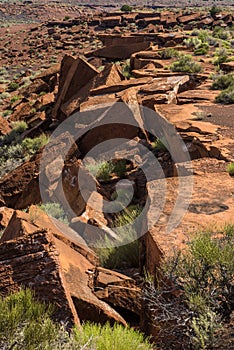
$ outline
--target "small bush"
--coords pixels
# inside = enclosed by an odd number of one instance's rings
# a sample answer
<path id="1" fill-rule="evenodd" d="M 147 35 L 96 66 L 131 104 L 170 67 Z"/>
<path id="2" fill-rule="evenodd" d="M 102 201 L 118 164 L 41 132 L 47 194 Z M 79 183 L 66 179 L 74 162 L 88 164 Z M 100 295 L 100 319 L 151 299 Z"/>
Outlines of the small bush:
<path id="1" fill-rule="evenodd" d="M 14 127 L 10 133 L 6 135 L 0 137 L 0 177 L 13 170 L 14 169 L 36 152 L 43 146 L 48 142 L 48 137 L 43 134 L 38 137 L 33 139 L 27 138 L 23 140 L 20 134 L 26 129 L 27 125 L 26 123 L 20 121 L 15 123 Z"/>
<path id="2" fill-rule="evenodd" d="M 22 145 L 23 152 L 28 156 L 33 154 L 38 151 L 41 147 L 45 146 L 48 142 L 48 137 L 44 134 L 43 134 L 38 137 L 31 139 L 33 138 L 26 138 L 23 140 L 21 145 Z"/>
<path id="3" fill-rule="evenodd" d="M 127 171 L 126 166 L 126 161 L 121 159 L 122 160 L 104 161 L 99 161 L 95 163 L 87 164 L 86 167 L 91 173 L 94 176 L 99 180 L 103 181 L 107 181 L 110 180 L 113 175 L 115 175 L 119 177 L 123 177 Z"/>
<path id="4" fill-rule="evenodd" d="M 190 55 L 181 55 L 178 60 L 172 63 L 170 67 L 170 70 L 174 72 L 182 72 L 193 73 L 197 73 L 201 72 L 202 69 L 200 64 L 192 60 L 192 56 Z"/>
<path id="5" fill-rule="evenodd" d="M 210 15 L 213 17 L 221 12 L 223 10 L 221 8 L 215 5 L 213 5 L 210 10 Z"/>
<path id="6" fill-rule="evenodd" d="M 229 176 L 234 176 L 234 163 L 230 163 L 229 165 L 228 163 L 227 170 L 227 172 L 231 175 Z"/>
<path id="7" fill-rule="evenodd" d="M 85 349 L 89 350 L 93 349 L 98 350 L 148 350 L 152 349 L 152 344 L 149 343 L 147 339 L 144 339 L 144 337 L 141 333 L 130 328 L 124 328 L 123 326 L 116 324 L 112 327 L 108 324 L 101 326 L 100 324 L 94 325 L 96 324 L 87 323 L 83 325 L 82 332 L 77 331 L 75 334 L 75 338 L 80 346 L 84 346 L 79 349 Z"/>
<path id="8" fill-rule="evenodd" d="M 215 65 L 219 65 L 219 64 L 227 62 L 228 56 L 227 50 L 224 48 L 219 48 L 221 49 L 217 49 L 214 55 L 215 59 L 214 58 L 214 63 Z"/>
<path id="9" fill-rule="evenodd" d="M 202 44 L 202 40 L 197 37 L 194 37 L 190 38 L 184 39 L 184 44 L 189 48 L 193 48 L 193 47 L 197 48 L 201 46 Z"/>
<path id="10" fill-rule="evenodd" d="M 37 301 L 30 290 L 26 289 L 10 295 L 5 298 L 0 298 L 0 349 L 28 350 L 69 350 L 73 349 L 80 350 L 132 350 L 133 348 L 137 350 L 150 350 L 152 347 L 149 342 L 141 333 L 130 328 L 115 324 L 112 328 L 108 323 L 104 326 L 89 323 L 83 324 L 81 329 L 75 328 L 69 334 L 66 330 L 64 325 L 59 325 L 51 320 L 54 310 L 52 306 L 48 306 Z"/>
<path id="11" fill-rule="evenodd" d="M 65 223 L 66 224 L 68 224 L 68 219 L 63 209 L 60 205 L 59 203 L 44 203 L 40 205 L 39 208 L 44 211 L 50 216 Z"/>
<path id="12" fill-rule="evenodd" d="M 51 306 L 46 307 L 45 305 L 34 300 L 32 292 L 27 289 L 26 290 L 22 290 L 5 298 L 0 298 L 0 348 L 31 349 L 41 349 L 46 348 L 52 339 L 56 337 L 57 330 L 56 327 L 50 319 L 53 309 Z"/>
<path id="13" fill-rule="evenodd" d="M 216 98 L 216 102 L 226 104 L 233 104 L 234 102 L 234 87 L 232 84 L 230 87 L 222 91 Z"/>
<path id="14" fill-rule="evenodd" d="M 121 65 L 122 73 L 125 77 L 125 78 L 130 79 L 132 76 L 131 71 L 130 60 L 126 60 L 122 66 Z"/>
<path id="15" fill-rule="evenodd" d="M 226 29 L 224 29 L 221 27 L 215 27 L 213 31 L 213 37 L 218 38 L 224 40 L 229 40 L 230 36 L 230 32 Z"/>
<path id="16" fill-rule="evenodd" d="M 114 166 L 112 162 L 102 162 L 98 169 L 96 176 L 98 180 L 101 180 L 106 181 L 110 180 L 112 174 L 114 170 Z"/>
<path id="17" fill-rule="evenodd" d="M 122 12 L 132 12 L 133 8 L 129 5 L 126 4 L 122 6 L 121 9 Z"/>
<path id="18" fill-rule="evenodd" d="M 8 109 L 3 112 L 3 117 L 9 117 L 13 112 L 14 111 Z"/>
<path id="19" fill-rule="evenodd" d="M 162 59 L 168 59 L 172 58 L 179 57 L 179 51 L 176 50 L 172 48 L 167 48 L 158 52 Z"/>
<path id="20" fill-rule="evenodd" d="M 215 77 L 214 76 L 214 81 L 212 85 L 212 89 L 217 90 L 224 90 L 230 87 L 230 86 L 234 86 L 234 74 L 221 74 L 223 75 L 219 75 Z"/>
<path id="21" fill-rule="evenodd" d="M 165 147 L 166 142 L 162 140 L 161 140 L 158 138 L 156 138 L 152 144 L 153 151 L 156 152 L 156 153 L 161 151 L 162 152 L 166 152 L 168 151 L 166 145 Z"/>
<path id="22" fill-rule="evenodd" d="M 200 46 L 194 50 L 194 54 L 197 55 L 204 55 L 208 53 L 209 49 L 209 44 L 205 43 L 201 44 Z"/>
<path id="23" fill-rule="evenodd" d="M 24 132 L 28 127 L 27 123 L 24 121 L 19 121 L 15 122 L 12 122 L 11 125 L 13 129 L 16 134 L 20 134 Z"/>
<path id="24" fill-rule="evenodd" d="M 141 208 L 137 206 L 131 206 L 125 209 L 124 209 L 122 213 L 117 215 L 114 221 L 114 227 L 118 227 L 119 240 L 117 244 L 124 244 L 116 246 L 116 241 L 113 241 L 107 237 L 103 240 L 97 242 L 95 250 L 99 256 L 102 266 L 112 269 L 118 268 L 131 267 L 139 267 L 139 243 L 137 235 L 133 228 L 129 229 L 126 233 L 126 228 L 123 227 L 133 222 L 141 212 Z"/>
<path id="25" fill-rule="evenodd" d="M 12 97 L 11 102 L 12 103 L 13 103 L 21 99 L 21 96 L 17 95 L 16 95 Z"/>
<path id="26" fill-rule="evenodd" d="M 156 286 L 149 279 L 146 283 L 144 293 L 144 298 L 148 305 L 147 309 L 151 311 L 151 316 L 155 321 L 155 326 L 160 325 L 159 329 L 159 333 L 162 349 L 171 349 L 173 345 L 168 342 L 172 338 L 183 344 L 183 349 L 214 349 L 219 340 L 219 331 L 224 321 L 229 319 L 231 313 L 233 308 L 233 298 L 234 258 L 233 254 L 234 242 L 234 225 L 227 225 L 216 232 L 208 231 L 198 233 L 189 243 L 186 251 L 176 253 L 172 260 L 163 266 L 160 276 L 165 276 L 165 279 L 160 278 Z"/>
<path id="27" fill-rule="evenodd" d="M 11 82 L 8 86 L 8 91 L 12 92 L 13 91 L 17 90 L 19 88 L 19 84 L 14 82 Z"/>

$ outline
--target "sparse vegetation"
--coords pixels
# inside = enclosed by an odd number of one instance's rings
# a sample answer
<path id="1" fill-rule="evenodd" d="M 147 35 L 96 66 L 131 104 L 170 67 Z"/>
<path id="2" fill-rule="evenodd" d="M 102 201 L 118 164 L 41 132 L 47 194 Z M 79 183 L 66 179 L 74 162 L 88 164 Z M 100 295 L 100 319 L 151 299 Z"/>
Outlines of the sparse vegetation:
<path id="1" fill-rule="evenodd" d="M 19 84 L 15 82 L 11 82 L 8 86 L 8 91 L 12 92 L 13 91 L 17 90 L 19 88 Z"/>
<path id="2" fill-rule="evenodd" d="M 33 139 L 29 138 L 22 139 L 21 134 L 27 129 L 27 125 L 24 121 L 20 121 L 13 124 L 13 128 L 10 133 L 4 136 L 0 136 L 0 165 L 1 163 L 0 170 L 0 177 L 4 175 L 15 168 L 32 155 L 36 152 L 48 142 L 48 137 L 44 134 L 40 135 L 40 136 Z"/>
<path id="3" fill-rule="evenodd" d="M 212 15 L 213 17 L 218 14 L 222 11 L 222 9 L 216 5 L 213 5 L 210 10 L 211 17 Z"/>
<path id="4" fill-rule="evenodd" d="M 122 6 L 121 9 L 122 12 L 132 12 L 133 9 L 132 6 L 126 4 Z"/>
<path id="5" fill-rule="evenodd" d="M 222 63 L 226 62 L 228 58 L 228 54 L 226 49 L 224 48 L 220 48 L 216 50 L 214 56 L 215 60 L 214 58 L 214 65 L 220 65 Z"/>
<path id="6" fill-rule="evenodd" d="M 11 99 L 11 103 L 13 103 L 21 99 L 21 96 L 17 95 L 13 96 Z"/>
<path id="7" fill-rule="evenodd" d="M 119 177 L 123 177 L 127 171 L 126 166 L 126 161 L 121 159 L 120 160 L 106 161 L 99 161 L 94 163 L 86 164 L 86 168 L 99 180 L 103 181 L 107 181 L 110 180 L 113 175 L 115 175 Z"/>
<path id="8" fill-rule="evenodd" d="M 68 224 L 68 219 L 63 209 L 60 205 L 59 203 L 55 203 L 49 202 L 51 203 L 44 203 L 39 206 L 40 209 L 44 211 L 50 216 L 56 219 L 61 221 L 66 224 Z"/>
<path id="9" fill-rule="evenodd" d="M 165 145 L 166 142 L 165 141 L 158 138 L 157 137 L 154 141 L 151 145 L 152 145 L 153 151 L 157 153 L 161 151 L 164 152 L 168 151 Z"/>
<path id="10" fill-rule="evenodd" d="M 139 214 L 140 216 L 141 208 L 138 206 L 130 206 L 117 215 L 114 221 L 114 227 L 118 227 L 120 229 L 118 231 L 119 241 L 113 241 L 106 236 L 104 240 L 97 242 L 95 250 L 99 256 L 101 264 L 105 267 L 113 269 L 117 268 L 130 267 L 138 267 L 139 263 L 139 243 L 137 235 L 133 228 L 130 228 L 126 231 L 125 225 L 131 224 L 136 219 Z"/>
<path id="11" fill-rule="evenodd" d="M 167 48 L 158 52 L 162 59 L 168 59 L 172 58 L 179 57 L 180 54 L 178 50 L 171 48 Z"/>
<path id="12" fill-rule="evenodd" d="M 231 85 L 230 87 L 222 91 L 216 98 L 216 102 L 226 104 L 233 104 L 234 102 L 234 85 Z"/>
<path id="13" fill-rule="evenodd" d="M 230 86 L 234 86 L 234 74 L 220 74 L 216 76 L 213 77 L 214 81 L 212 85 L 212 89 L 217 90 L 224 90 L 230 87 Z"/>
<path id="14" fill-rule="evenodd" d="M 158 324 L 160 343 L 163 349 L 171 349 L 170 340 L 183 342 L 185 348 L 196 349 L 211 349 L 219 342 L 220 329 L 225 321 L 229 317 L 233 307 L 232 300 L 234 269 L 234 259 L 233 255 L 234 241 L 234 225 L 226 225 L 222 230 L 201 232 L 194 237 L 188 245 L 186 252 L 180 252 L 173 257 L 170 262 L 163 267 L 163 275 L 167 277 L 164 281 L 159 281 L 157 287 L 150 281 L 146 282 L 145 293 L 145 300 L 147 301 L 151 315 L 155 320 L 156 328 Z M 163 343 L 163 339 L 167 339 L 167 344 Z"/>
<path id="15" fill-rule="evenodd" d="M 202 68 L 200 64 L 197 62 L 193 60 L 191 55 L 183 54 L 182 54 L 177 61 L 173 62 L 170 67 L 171 71 L 176 72 L 198 73 L 201 72 Z"/>
<path id="16" fill-rule="evenodd" d="M 42 350 L 67 350 L 71 349 L 84 350 L 132 350 L 132 348 L 139 350 L 150 350 L 151 346 L 147 339 L 138 331 L 115 324 L 112 328 L 108 323 L 104 326 L 89 323 L 83 324 L 82 329 L 75 328 L 69 333 L 66 331 L 65 326 L 53 322 L 51 318 L 55 309 L 49 305 L 48 306 L 36 300 L 32 292 L 28 289 L 9 295 L 5 298 L 0 298 L 0 349 L 31 350 L 37 349 Z"/>
<path id="17" fill-rule="evenodd" d="M 227 172 L 231 175 L 229 176 L 234 176 L 234 163 L 230 163 L 229 165 L 228 163 L 227 170 Z"/>

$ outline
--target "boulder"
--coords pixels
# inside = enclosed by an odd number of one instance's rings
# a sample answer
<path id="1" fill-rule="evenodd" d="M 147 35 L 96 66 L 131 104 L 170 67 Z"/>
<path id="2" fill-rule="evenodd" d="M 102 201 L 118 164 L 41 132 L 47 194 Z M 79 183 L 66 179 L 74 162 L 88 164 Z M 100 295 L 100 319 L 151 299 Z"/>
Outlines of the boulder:
<path id="1" fill-rule="evenodd" d="M 20 94 L 24 95 L 23 96 L 28 98 L 29 97 L 34 93 L 38 94 L 42 92 L 49 92 L 49 86 L 46 82 L 39 78 L 36 78 L 31 84 L 24 88 L 21 88 L 20 90 Z"/>
<path id="2" fill-rule="evenodd" d="M 95 110 L 91 115 L 88 110 L 87 112 L 81 112 L 84 120 L 87 114 L 87 126 L 81 124 L 82 132 L 83 136 L 81 138 L 78 142 L 78 146 L 80 150 L 83 155 L 90 151 L 94 146 L 98 145 L 98 154 L 106 153 L 106 147 L 104 141 L 112 140 L 116 139 L 123 138 L 131 139 L 137 136 L 140 129 L 139 121 L 132 112 L 130 108 L 126 104 L 117 102 L 117 103 L 106 106 L 102 108 L 95 108 Z M 94 120 L 91 125 L 88 122 L 88 117 L 92 117 L 93 120 L 96 115 L 98 116 Z M 113 148 L 115 148 L 115 143 L 113 143 Z M 126 121 L 129 121 L 129 123 L 125 124 Z"/>
<path id="3" fill-rule="evenodd" d="M 104 86 L 106 87 L 114 85 L 121 83 L 124 78 L 117 65 L 109 64 L 107 64 L 102 72 L 101 72 L 97 75 L 81 89 L 62 105 L 61 108 L 62 112 L 67 116 L 71 115 L 75 110 L 79 109 L 82 103 L 82 101 L 85 101 L 88 97 L 91 87 L 92 89 L 99 88 L 99 86 Z"/>
<path id="4" fill-rule="evenodd" d="M 18 121 L 23 120 L 30 115 L 33 107 L 32 106 L 29 102 L 21 102 L 21 103 L 17 105 L 14 111 L 10 116 L 10 121 Z"/>
<path id="5" fill-rule="evenodd" d="M 96 77 L 94 85 L 94 88 L 105 85 L 108 86 L 114 85 L 120 83 L 124 78 L 117 65 L 109 63 L 110 64 L 107 64 L 101 73 Z"/>
<path id="6" fill-rule="evenodd" d="M 155 78 L 152 82 L 141 87 L 139 91 L 139 98 L 143 105 L 153 109 L 155 104 L 163 104 L 167 103 L 168 104 L 177 102 L 177 96 L 179 89 L 183 87 L 189 80 L 189 76 L 185 75 L 186 76 L 179 76 L 160 78 Z"/>
<path id="7" fill-rule="evenodd" d="M 131 68 L 134 70 L 139 70 L 150 64 L 153 64 L 155 68 L 155 72 L 157 67 L 161 69 L 163 68 L 165 63 L 161 61 L 160 61 L 156 58 L 157 59 L 151 58 L 142 58 L 134 57 L 136 58 L 131 58 Z"/>
<path id="8" fill-rule="evenodd" d="M 23 209 L 34 203 L 39 203 L 41 200 L 38 179 L 40 160 L 40 152 L 32 157 L 29 161 L 27 161 L 0 179 L 0 195 L 4 200 L 7 207 L 18 209 Z"/>
<path id="9" fill-rule="evenodd" d="M 79 320 L 72 300 L 66 286 L 66 281 L 62 274 L 62 270 L 60 265 L 53 235 L 45 230 L 36 230 L 35 226 L 35 231 L 30 234 L 22 236 L 17 239 L 6 241 L 0 245 L 0 272 L 1 280 L 0 284 L 1 296 L 5 296 L 10 293 L 18 291 L 22 286 L 33 289 L 37 298 L 41 301 L 54 304 L 56 308 L 53 318 L 57 321 L 64 322 L 69 329 L 74 323 L 79 324 Z"/>
<path id="10" fill-rule="evenodd" d="M 234 204 L 233 200 L 229 195 L 232 190 L 233 185 L 232 180 L 225 170 L 225 162 L 215 159 L 204 158 L 192 161 L 193 173 L 193 196 L 187 204 L 189 204 L 184 216 L 181 220 L 178 226 L 169 232 L 167 232 L 167 225 L 171 215 L 178 195 L 177 190 L 179 181 L 175 178 L 167 178 L 167 202 L 157 223 L 152 226 L 142 239 L 141 256 L 141 268 L 145 267 L 150 274 L 155 275 L 163 260 L 168 260 L 174 253 L 176 249 L 184 249 L 187 243 L 191 238 L 191 232 L 200 232 L 208 228 L 217 227 L 217 221 L 220 227 L 225 226 L 226 222 L 233 223 L 233 216 Z M 155 200 L 152 196 L 150 200 Z M 148 187 L 152 185 L 149 182 Z"/>
<path id="11" fill-rule="evenodd" d="M 14 212 L 14 210 L 10 208 L 4 207 L 0 207 L 0 230 L 4 230 L 8 225 L 11 218 Z"/>
<path id="12" fill-rule="evenodd" d="M 62 61 L 61 65 L 59 83 L 59 87 L 58 92 L 53 111 L 53 117 L 60 119 L 64 117 L 60 113 L 60 109 L 63 104 L 71 99 L 75 94 L 79 98 L 81 94 L 78 93 L 98 74 L 98 71 L 86 61 L 79 57 L 75 60 L 72 56 L 65 55 Z M 88 96 L 89 89 L 87 89 L 83 92 L 84 96 Z"/>
<path id="13" fill-rule="evenodd" d="M 123 309 L 127 310 L 139 316 L 141 312 L 141 292 L 140 288 L 136 287 L 134 280 L 117 272 L 108 270 L 104 268 L 97 267 L 93 273 L 94 279 L 93 283 L 94 287 L 94 293 L 101 299 L 114 306 L 115 307 L 119 307 Z"/>
<path id="14" fill-rule="evenodd" d="M 42 80 L 48 84 L 50 84 L 51 80 L 51 78 L 55 76 L 59 73 L 60 69 L 60 63 L 57 63 L 42 71 L 33 78 L 32 79 L 33 81 L 37 79 L 41 79 Z M 50 28 L 53 29 L 55 28 Z"/>
<path id="15" fill-rule="evenodd" d="M 98 259 L 94 252 L 85 245 L 84 241 L 73 231 L 67 227 L 59 226 L 58 221 L 49 219 L 46 214 L 36 207 L 31 207 L 29 213 L 15 212 L 1 240 L 0 249 L 0 270 L 1 280 L 0 284 L 1 296 L 16 290 L 21 286 L 32 288 L 39 299 L 43 301 L 53 303 L 57 307 L 54 317 L 57 321 L 67 322 L 69 326 L 80 321 L 89 321 L 103 324 L 108 321 L 112 324 L 116 322 L 126 325 L 124 318 L 112 308 L 121 307 L 138 314 L 140 305 L 136 299 L 140 292 L 132 279 L 121 274 L 97 267 Z M 106 290 L 104 297 L 98 293 L 101 289 Z"/>
<path id="16" fill-rule="evenodd" d="M 119 26 L 121 23 L 121 16 L 112 16 L 108 17 L 105 17 L 101 19 L 101 26 L 107 28 L 114 28 L 115 26 Z"/>
<path id="17" fill-rule="evenodd" d="M 8 134 L 11 130 L 10 126 L 7 120 L 4 118 L 0 116 L 0 136 Z"/>

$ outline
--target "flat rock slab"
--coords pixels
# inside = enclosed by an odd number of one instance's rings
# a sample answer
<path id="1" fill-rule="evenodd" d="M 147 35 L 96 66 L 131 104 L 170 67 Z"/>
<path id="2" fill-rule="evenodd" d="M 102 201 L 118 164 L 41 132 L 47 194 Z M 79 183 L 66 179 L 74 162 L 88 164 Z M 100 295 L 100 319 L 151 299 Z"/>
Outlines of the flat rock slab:
<path id="1" fill-rule="evenodd" d="M 193 185 L 193 192 L 191 201 L 188 204 L 188 208 L 178 227 L 167 233 L 166 227 L 177 197 L 178 178 L 171 178 L 167 179 L 166 203 L 160 217 L 158 222 L 148 231 L 144 238 L 145 242 L 145 263 L 147 270 L 151 273 L 155 273 L 163 258 L 167 259 L 172 255 L 176 249 L 184 249 L 186 244 L 194 233 L 208 228 L 221 227 L 228 223 L 234 224 L 234 192 L 233 188 L 234 180 L 225 170 L 226 167 L 225 162 L 214 159 L 206 158 L 193 161 L 192 164 L 194 166 Z"/>
<path id="2" fill-rule="evenodd" d="M 99 57 L 111 59 L 125 59 L 130 58 L 131 54 L 138 51 L 145 50 L 150 47 L 150 43 L 146 41 L 143 42 L 125 45 L 107 46 L 94 51 L 90 52 L 86 54 L 86 57 Z"/>

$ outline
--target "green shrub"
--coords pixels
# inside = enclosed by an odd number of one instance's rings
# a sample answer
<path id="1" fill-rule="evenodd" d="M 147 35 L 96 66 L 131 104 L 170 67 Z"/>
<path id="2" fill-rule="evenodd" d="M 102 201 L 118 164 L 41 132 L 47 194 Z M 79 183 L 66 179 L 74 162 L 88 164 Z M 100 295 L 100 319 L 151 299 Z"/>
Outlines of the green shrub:
<path id="1" fill-rule="evenodd" d="M 13 122 L 11 123 L 12 129 L 16 134 L 20 134 L 24 132 L 28 127 L 27 123 L 24 121 L 15 121 L 17 122 Z"/>
<path id="2" fill-rule="evenodd" d="M 200 232 L 190 241 L 186 250 L 176 253 L 169 263 L 164 263 L 160 276 L 165 276 L 165 279 L 160 278 L 156 286 L 151 281 L 147 280 L 144 291 L 144 298 L 148 305 L 147 309 L 151 310 L 151 319 L 153 318 L 154 322 L 161 325 L 159 332 L 163 343 L 169 338 L 174 337 L 187 349 L 213 349 L 219 340 L 219 330 L 223 325 L 224 320 L 229 318 L 233 306 L 232 301 L 234 270 L 234 258 L 233 254 L 234 242 L 234 225 L 227 225 L 216 232 L 208 231 Z M 169 347 L 163 347 L 163 349 L 171 349 L 170 344 Z"/>
<path id="3" fill-rule="evenodd" d="M 221 8 L 215 5 L 213 5 L 210 10 L 210 14 L 212 17 L 220 13 L 222 10 Z"/>
<path id="4" fill-rule="evenodd" d="M 222 235 L 222 239 L 216 239 L 212 232 L 201 232 L 190 242 L 188 252 L 180 257 L 176 272 L 184 282 L 183 283 L 183 287 L 188 295 L 193 294 L 200 294 L 205 300 L 208 299 L 208 303 L 216 310 L 218 306 L 217 300 L 224 294 L 223 300 L 228 304 L 230 303 L 230 295 L 226 295 L 226 290 L 230 290 L 230 285 L 232 281 L 234 270 L 234 257 L 232 253 L 234 246 L 234 226 L 228 226 L 223 229 Z"/>
<path id="5" fill-rule="evenodd" d="M 167 48 L 163 50 L 161 50 L 157 53 L 161 56 L 162 59 L 168 59 L 172 58 L 179 57 L 179 51 L 172 48 Z"/>
<path id="6" fill-rule="evenodd" d="M 14 112 L 12 110 L 8 110 L 8 109 L 3 112 L 3 117 L 8 117 Z"/>
<path id="7" fill-rule="evenodd" d="M 38 151 L 41 147 L 45 146 L 48 142 L 48 137 L 44 134 L 39 135 L 41 136 L 31 139 L 33 138 L 26 138 L 23 140 L 21 145 L 22 145 L 23 152 L 28 156 L 33 154 Z"/>
<path id="8" fill-rule="evenodd" d="M 103 181 L 107 181 L 110 180 L 113 175 L 115 175 L 119 177 L 123 177 L 127 171 L 126 167 L 126 163 L 127 164 L 125 160 L 119 159 L 121 160 L 105 161 L 98 161 L 94 163 L 88 164 L 87 163 L 86 167 L 91 173 L 94 176 L 99 180 Z"/>
<path id="9" fill-rule="evenodd" d="M 53 309 L 51 306 L 46 307 L 45 304 L 39 303 L 34 299 L 31 291 L 27 289 L 26 290 L 22 290 L 5 298 L 0 298 L 0 347 L 5 348 L 24 349 L 42 349 L 47 347 L 51 339 L 56 338 L 56 327 L 50 319 Z"/>
<path id="10" fill-rule="evenodd" d="M 110 180 L 112 174 L 114 170 L 114 166 L 112 162 L 102 162 L 99 167 L 96 176 L 98 180 L 101 180 L 106 181 Z"/>
<path id="11" fill-rule="evenodd" d="M 202 43 L 199 47 L 194 50 L 194 54 L 197 55 L 204 55 L 208 53 L 209 49 L 209 44 L 205 43 Z"/>
<path id="12" fill-rule="evenodd" d="M 63 209 L 60 205 L 59 203 L 55 203 L 49 202 L 51 203 L 44 203 L 39 206 L 40 209 L 44 211 L 50 216 L 65 223 L 66 224 L 68 224 L 68 219 Z"/>
<path id="13" fill-rule="evenodd" d="M 157 152 L 155 153 L 162 151 L 162 152 L 166 152 L 168 151 L 166 145 L 165 147 L 166 141 L 162 140 L 161 140 L 158 138 L 156 138 L 152 144 L 151 143 L 154 152 Z"/>
<path id="14" fill-rule="evenodd" d="M 213 30 L 213 37 L 218 38 L 224 40 L 228 40 L 230 37 L 230 32 L 228 30 L 221 27 L 216 26 Z"/>
<path id="15" fill-rule="evenodd" d="M 124 209 L 122 213 L 117 215 L 114 221 L 114 227 L 119 227 L 118 232 L 119 240 L 118 244 L 123 244 L 116 246 L 116 241 L 112 241 L 111 239 L 106 236 L 104 240 L 97 242 L 95 250 L 99 256 L 101 265 L 107 268 L 114 269 L 118 268 L 131 267 L 139 267 L 139 243 L 137 235 L 133 228 L 128 228 L 127 232 L 124 226 L 129 224 L 133 222 L 141 212 L 141 208 L 138 206 L 131 206 L 125 209 Z M 123 242 L 131 242 L 126 244 Z"/>
<path id="16" fill-rule="evenodd" d="M 17 95 L 16 95 L 12 97 L 11 102 L 12 103 L 13 103 L 21 99 L 21 96 Z"/>
<path id="17" fill-rule="evenodd" d="M 122 12 L 132 12 L 133 8 L 129 5 L 126 4 L 122 6 L 121 9 Z"/>
<path id="18" fill-rule="evenodd" d="M 193 47 L 197 48 L 201 46 L 202 44 L 202 40 L 197 37 L 192 37 L 190 38 L 184 39 L 184 44 L 189 48 L 193 48 Z"/>
<path id="19" fill-rule="evenodd" d="M 85 346 L 85 347 L 79 349 L 85 349 L 89 350 L 93 349 L 98 350 L 133 350 L 131 349 L 140 350 L 148 350 L 152 349 L 152 345 L 144 337 L 141 333 L 130 328 L 124 328 L 123 326 L 116 324 L 112 327 L 108 324 L 104 325 L 104 326 L 87 323 L 83 325 L 83 331 L 81 332 L 77 331 L 75 334 L 75 338 L 80 346 Z M 84 344 L 88 344 L 86 347 Z"/>
<path id="20" fill-rule="evenodd" d="M 130 60 L 126 60 L 122 66 L 121 65 L 122 73 L 127 79 L 130 79 L 132 76 L 131 71 Z"/>
<path id="21" fill-rule="evenodd" d="M 217 49 L 214 55 L 215 59 L 214 58 L 214 63 L 215 65 L 219 65 L 220 63 L 224 63 L 226 62 L 228 58 L 228 54 L 226 49 L 224 48 L 219 48 L 221 49 Z"/>
<path id="22" fill-rule="evenodd" d="M 170 69 L 171 71 L 176 72 L 199 73 L 202 69 L 200 64 L 192 60 L 192 56 L 190 55 L 180 55 L 179 59 L 171 64 Z"/>
<path id="23" fill-rule="evenodd" d="M 228 163 L 227 170 L 227 172 L 231 175 L 229 176 L 234 176 L 234 163 L 230 163 L 229 165 Z"/>
<path id="24" fill-rule="evenodd" d="M 216 100 L 216 102 L 220 103 L 229 104 L 233 104 L 234 102 L 234 87 L 232 84 L 230 87 L 224 90 L 217 96 L 215 100 Z"/>
<path id="25" fill-rule="evenodd" d="M 8 91 L 12 92 L 13 91 L 17 90 L 19 88 L 19 84 L 14 82 L 11 82 L 8 86 Z"/>
<path id="26" fill-rule="evenodd" d="M 15 122 L 14 127 L 10 133 L 6 135 L 0 137 L 0 177 L 13 170 L 14 169 L 36 152 L 43 146 L 48 142 L 48 137 L 43 134 L 38 137 L 33 139 L 27 138 L 23 140 L 20 134 L 26 129 L 27 125 L 25 122 Z"/>
<path id="27" fill-rule="evenodd" d="M 22 133 L 27 129 L 27 124 L 23 121 L 16 121 L 18 122 L 13 122 L 11 123 L 12 129 L 9 134 L 2 136 L 0 136 L 0 144 L 1 146 L 8 145 L 15 141 L 16 142 L 18 142 L 19 136 Z"/>
<path id="28" fill-rule="evenodd" d="M 234 74 L 223 74 L 213 77 L 214 81 L 212 85 L 212 89 L 217 90 L 224 90 L 230 87 L 230 86 L 234 86 Z"/>
<path id="29" fill-rule="evenodd" d="M 149 342 L 141 333 L 130 328 L 115 324 L 112 328 L 108 323 L 104 326 L 89 323 L 83 324 L 82 329 L 74 328 L 69 334 L 66 330 L 64 325 L 57 324 L 50 319 L 55 309 L 37 301 L 30 290 L 26 289 L 10 295 L 4 298 L 0 298 L 0 349 L 28 350 L 69 350 L 73 349 L 82 350 L 132 350 L 132 348 L 139 350 L 150 350 L 151 346 Z"/>

